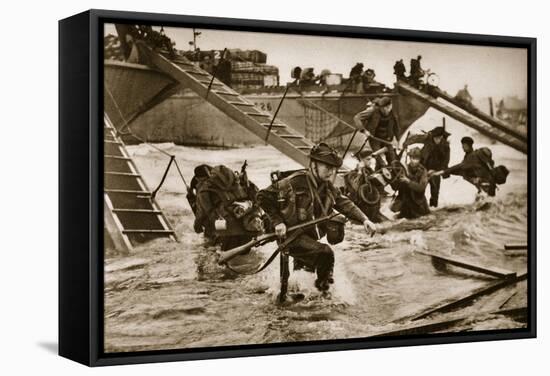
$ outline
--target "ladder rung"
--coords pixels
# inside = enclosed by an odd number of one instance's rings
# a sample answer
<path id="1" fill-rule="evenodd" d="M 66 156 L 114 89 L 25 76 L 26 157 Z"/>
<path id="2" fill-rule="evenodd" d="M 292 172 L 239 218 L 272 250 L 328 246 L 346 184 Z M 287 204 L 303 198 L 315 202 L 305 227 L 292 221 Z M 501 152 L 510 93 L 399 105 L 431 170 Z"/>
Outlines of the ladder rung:
<path id="1" fill-rule="evenodd" d="M 276 135 L 283 138 L 290 139 L 301 139 L 304 137 L 300 135 L 285 134 L 281 134 L 275 133 L 275 135 Z"/>
<path id="2" fill-rule="evenodd" d="M 235 96 L 239 96 L 239 94 L 230 92 L 217 90 L 213 90 L 214 93 L 222 95 Z"/>
<path id="3" fill-rule="evenodd" d="M 280 124 L 276 123 L 271 126 L 274 128 L 285 128 L 288 127 L 284 124 Z M 261 123 L 261 125 L 267 128 L 269 128 L 270 124 L 271 123 Z"/>
<path id="4" fill-rule="evenodd" d="M 123 160 L 127 160 L 128 161 L 132 159 L 130 158 L 121 156 L 111 155 L 104 155 L 104 158 L 113 159 Z"/>
<path id="5" fill-rule="evenodd" d="M 163 230 L 157 229 L 159 230 L 149 229 L 125 229 L 121 231 L 124 233 L 157 233 L 174 234 L 174 231 L 172 230 Z"/>
<path id="6" fill-rule="evenodd" d="M 179 64 L 190 66 L 195 66 L 195 64 L 191 63 L 193 62 L 182 60 L 177 58 L 173 60 L 174 63 Z"/>
<path id="7" fill-rule="evenodd" d="M 104 189 L 104 192 L 107 193 L 114 193 L 127 194 L 131 194 L 147 196 L 151 196 L 151 192 L 145 191 L 128 190 L 112 189 Z"/>
<path id="8" fill-rule="evenodd" d="M 190 74 L 193 74 L 201 76 L 209 76 L 211 75 L 203 72 L 190 70 L 186 70 L 184 71 Z"/>
<path id="9" fill-rule="evenodd" d="M 236 105 L 252 107 L 255 107 L 255 105 L 250 103 L 244 102 L 238 102 L 232 101 L 228 101 L 229 104 Z"/>
<path id="10" fill-rule="evenodd" d="M 120 209 L 115 208 L 114 207 L 113 212 L 130 213 L 146 213 L 157 214 L 161 214 L 162 212 L 158 210 L 144 209 L 124 209 L 118 208 Z"/>
<path id="11" fill-rule="evenodd" d="M 259 116 L 266 117 L 270 117 L 271 115 L 266 114 L 262 113 L 246 112 L 244 113 L 251 116 Z"/>
<path id="12" fill-rule="evenodd" d="M 108 175 L 123 176 L 136 177 L 140 177 L 141 175 L 133 173 L 116 172 L 112 171 L 105 171 L 104 173 Z"/>
<path id="13" fill-rule="evenodd" d="M 218 86 L 223 87 L 224 85 L 225 84 L 214 82 L 212 82 L 212 86 Z M 198 81 L 206 85 L 210 85 L 210 81 L 200 80 Z"/>
<path id="14" fill-rule="evenodd" d="M 115 144 L 122 145 L 122 143 L 117 141 L 109 140 L 104 140 L 105 143 Z"/>

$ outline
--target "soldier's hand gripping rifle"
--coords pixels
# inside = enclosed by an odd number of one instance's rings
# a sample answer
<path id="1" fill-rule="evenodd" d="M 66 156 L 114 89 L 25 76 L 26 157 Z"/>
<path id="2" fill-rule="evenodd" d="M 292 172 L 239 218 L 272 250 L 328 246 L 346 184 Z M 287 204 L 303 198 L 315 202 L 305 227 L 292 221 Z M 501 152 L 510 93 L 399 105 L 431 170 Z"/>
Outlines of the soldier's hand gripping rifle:
<path id="1" fill-rule="evenodd" d="M 218 260 L 218 264 L 224 264 L 233 258 L 241 254 L 248 252 L 251 248 L 265 244 L 278 238 L 277 234 L 273 232 L 274 233 L 265 234 L 257 237 L 253 239 L 247 243 L 243 245 L 227 251 L 223 252 Z M 340 213 L 333 213 L 333 214 L 316 219 L 303 223 L 293 226 L 287 229 L 287 234 L 293 231 L 304 229 L 318 224 L 336 217 Z"/>

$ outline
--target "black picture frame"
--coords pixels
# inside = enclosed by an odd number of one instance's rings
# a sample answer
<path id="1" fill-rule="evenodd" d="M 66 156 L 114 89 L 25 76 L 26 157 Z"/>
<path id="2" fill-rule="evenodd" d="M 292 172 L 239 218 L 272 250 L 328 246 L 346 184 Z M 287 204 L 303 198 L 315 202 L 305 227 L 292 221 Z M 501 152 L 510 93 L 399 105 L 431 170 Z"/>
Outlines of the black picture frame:
<path id="1" fill-rule="evenodd" d="M 100 10 L 90 10 L 59 21 L 59 298 L 59 355 L 90 366 L 266 355 L 437 344 L 531 338 L 536 337 L 536 91 L 536 39 L 532 38 L 436 32 L 252 20 Z M 103 24 L 114 22 L 171 26 L 190 26 L 206 29 L 216 29 L 391 40 L 526 48 L 528 52 L 528 191 L 529 216 L 528 221 L 528 327 L 524 329 L 480 331 L 471 333 L 402 336 L 395 338 L 336 340 L 259 345 L 251 345 L 125 353 L 104 353 L 102 344 L 103 238 L 102 225 L 103 219 L 102 132 L 99 132 L 102 109 L 102 52 Z"/>

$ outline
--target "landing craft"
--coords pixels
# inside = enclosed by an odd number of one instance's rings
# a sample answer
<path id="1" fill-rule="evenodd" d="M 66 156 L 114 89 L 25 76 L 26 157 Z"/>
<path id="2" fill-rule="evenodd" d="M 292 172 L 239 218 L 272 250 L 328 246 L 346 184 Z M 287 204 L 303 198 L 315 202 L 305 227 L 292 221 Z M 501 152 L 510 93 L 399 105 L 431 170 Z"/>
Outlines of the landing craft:
<path id="1" fill-rule="evenodd" d="M 176 50 L 168 37 L 147 27 L 124 25 L 115 25 L 119 37 L 110 36 L 106 38 L 104 99 L 106 116 L 114 130 L 114 142 L 123 147 L 124 142 L 150 142 L 167 141 L 189 145 L 232 146 L 259 143 L 266 139 L 274 147 L 304 167 L 308 165 L 308 153 L 314 143 L 322 139 L 347 150 L 353 142 L 360 146 L 361 139 L 354 139 L 358 129 L 351 122 L 354 115 L 365 108 L 365 104 L 381 97 L 391 97 L 400 121 L 400 136 L 431 107 L 436 109 L 489 137 L 522 152 L 527 152 L 526 132 L 511 127 L 502 121 L 485 115 L 475 108 L 455 101 L 453 97 L 437 87 L 437 76 L 431 73 L 419 81 L 412 82 L 405 78 L 396 81 L 393 89 L 373 81 L 363 93 L 350 92 L 350 80 L 340 79 L 336 76 L 327 76 L 322 86 L 311 82 L 305 85 L 295 86 L 258 85 L 248 87 L 245 80 L 234 86 L 224 78 L 206 70 L 203 60 L 193 61 L 186 54 Z M 106 230 L 112 238 L 122 238 L 131 248 L 132 242 L 126 240 L 133 230 L 120 221 L 120 208 L 108 207 L 106 211 L 112 225 Z M 162 226 L 147 233 L 147 239 L 159 236 L 175 236 L 159 209 L 153 209 Z M 126 189 L 122 181 L 119 190 L 125 190 L 129 201 L 141 199 L 137 192 L 147 192 L 146 187 L 139 190 Z M 115 43 L 122 52 L 122 61 L 110 52 Z M 113 201 L 111 195 L 121 193 L 105 190 L 106 202 Z M 185 116 L 185 121 L 171 124 L 171 120 Z M 283 93 L 287 93 L 284 106 L 280 106 Z M 251 59 L 267 60 L 262 54 Z M 241 133 L 241 126 L 251 133 Z M 118 173 L 117 179 L 127 179 Z M 132 169 L 132 177 L 139 174 Z M 206 121 L 209 127 L 201 127 Z M 218 63 L 224 56 L 220 54 Z"/>

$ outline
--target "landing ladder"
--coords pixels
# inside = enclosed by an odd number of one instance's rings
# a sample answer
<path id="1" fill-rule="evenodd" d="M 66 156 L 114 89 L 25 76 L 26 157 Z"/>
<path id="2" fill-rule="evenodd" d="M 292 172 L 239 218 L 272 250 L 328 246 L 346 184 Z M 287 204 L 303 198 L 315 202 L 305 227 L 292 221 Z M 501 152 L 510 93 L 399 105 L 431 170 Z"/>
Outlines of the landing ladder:
<path id="1" fill-rule="evenodd" d="M 161 54 L 154 51 L 143 42 L 137 41 L 140 52 L 153 67 L 161 71 L 182 84 L 183 87 L 190 89 L 228 116 L 262 139 L 266 139 L 272 118 L 271 114 L 258 108 L 242 96 L 217 79 L 212 80 L 212 76 L 198 67 L 186 58 L 179 56 L 172 60 L 168 59 Z M 307 166 L 309 162 L 308 155 L 313 143 L 286 124 L 279 120 L 275 120 L 268 138 L 268 143 L 303 166 Z M 211 90 L 207 89 L 212 81 Z"/>
<path id="2" fill-rule="evenodd" d="M 104 113 L 104 208 L 105 228 L 117 249 L 126 253 L 131 251 L 135 245 L 154 238 L 165 237 L 177 240 L 175 233 L 155 200 L 133 161 L 130 157 L 121 138 L 119 137 L 108 116 Z"/>
<path id="3" fill-rule="evenodd" d="M 458 110 L 452 106 L 402 81 L 397 81 L 395 84 L 401 94 L 412 96 L 428 104 L 434 108 L 462 123 L 493 139 L 505 144 L 521 152 L 526 153 L 528 148 L 526 136 L 510 128 L 504 122 L 499 122 L 495 119 L 491 121 L 487 119 L 488 115 L 484 116 L 480 116 L 481 110 L 473 111 L 462 106 L 457 105 L 455 100 L 449 100 L 450 96 L 441 90 L 437 90 L 436 93 L 446 100 L 458 107 L 463 111 Z"/>

